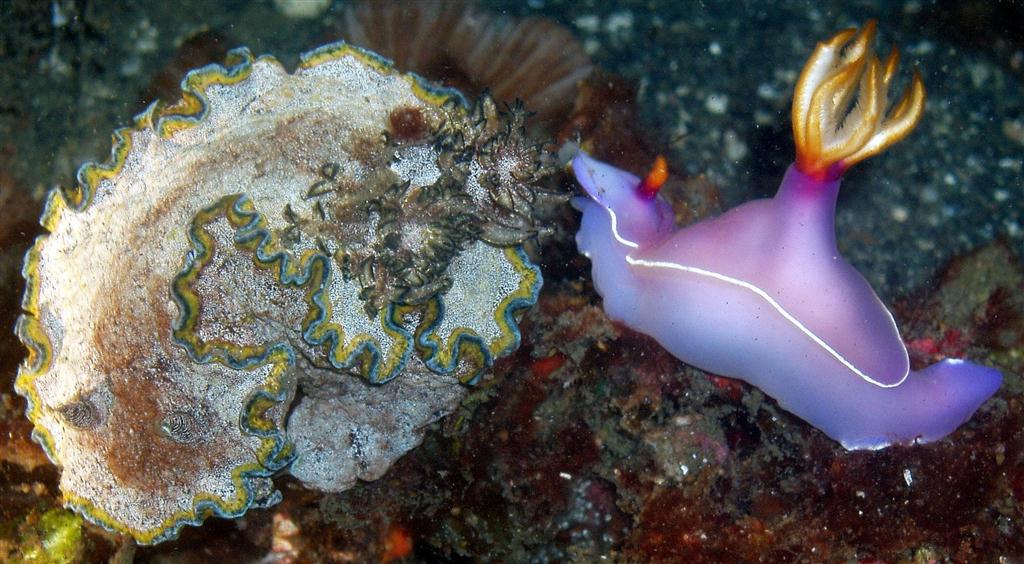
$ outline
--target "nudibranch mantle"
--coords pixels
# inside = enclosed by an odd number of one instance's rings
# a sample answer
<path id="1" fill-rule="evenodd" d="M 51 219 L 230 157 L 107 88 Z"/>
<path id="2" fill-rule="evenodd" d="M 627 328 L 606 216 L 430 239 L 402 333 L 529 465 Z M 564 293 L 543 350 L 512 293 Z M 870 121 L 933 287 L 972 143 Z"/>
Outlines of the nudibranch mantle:
<path id="1" fill-rule="evenodd" d="M 834 212 L 840 181 L 832 175 L 846 166 L 839 162 L 846 155 L 858 160 L 865 144 L 875 153 L 910 132 L 905 127 L 894 134 L 879 112 L 871 129 L 857 138 L 835 141 L 831 157 L 820 157 L 825 151 L 798 146 L 802 159 L 788 169 L 775 198 L 750 201 L 717 217 L 676 230 L 671 208 L 661 198 L 652 198 L 639 178 L 579 153 L 572 165 L 578 181 L 590 197 L 573 200 L 584 216 L 576 241 L 581 252 L 592 260 L 594 283 L 610 317 L 651 336 L 679 358 L 707 371 L 744 380 L 764 390 L 786 408 L 850 449 L 874 449 L 897 443 L 934 441 L 952 432 L 998 389 L 1002 379 L 998 371 L 961 360 L 949 359 L 919 371 L 913 371 L 894 319 L 863 277 L 841 257 L 835 241 Z M 919 111 L 924 97 L 914 85 L 893 111 L 902 123 L 916 123 L 918 116 L 899 113 Z M 862 41 L 874 31 L 871 23 L 853 44 L 862 57 L 874 57 Z M 851 84 L 876 79 L 851 76 Z M 836 36 L 848 41 L 854 34 L 848 31 Z M 860 65 L 874 70 L 878 60 Z M 794 109 L 795 123 L 804 115 Z M 797 97 L 794 107 L 807 101 Z"/>
<path id="2" fill-rule="evenodd" d="M 486 96 L 470 108 L 459 94 L 398 71 L 372 53 L 339 42 L 307 53 L 291 75 L 274 59 L 235 49 L 224 66 L 210 65 L 186 75 L 181 102 L 153 105 L 129 127 L 116 132 L 110 162 L 82 166 L 76 188 L 51 192 L 42 221 L 48 231 L 27 254 L 24 270 L 27 286 L 17 332 L 30 351 L 15 384 L 27 401 L 36 439 L 62 471 L 60 487 L 66 503 L 96 523 L 147 544 L 163 541 L 212 515 L 231 517 L 280 498 L 269 477 L 286 468 L 311 486 L 337 490 L 376 476 L 421 439 L 426 425 L 454 409 L 469 382 L 519 345 L 517 313 L 536 302 L 542 277 L 520 246 L 540 229 L 532 221 L 537 184 L 552 168 L 538 147 L 523 136 L 521 107 L 502 115 Z"/>

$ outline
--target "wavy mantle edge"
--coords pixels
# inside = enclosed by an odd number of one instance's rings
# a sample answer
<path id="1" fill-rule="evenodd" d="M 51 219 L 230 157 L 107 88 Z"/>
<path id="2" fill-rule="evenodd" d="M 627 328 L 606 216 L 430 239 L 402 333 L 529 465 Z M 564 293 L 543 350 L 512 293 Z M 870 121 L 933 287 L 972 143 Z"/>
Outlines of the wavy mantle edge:
<path id="1" fill-rule="evenodd" d="M 40 222 L 47 232 L 54 232 L 67 209 L 77 212 L 87 209 L 101 183 L 120 174 L 132 147 L 134 133 L 148 128 L 163 138 L 202 122 L 209 104 L 206 92 L 211 86 L 236 84 L 250 77 L 254 62 L 260 61 L 283 67 L 275 58 L 267 55 L 256 57 L 245 47 L 230 50 L 223 65 L 212 64 L 190 71 L 181 82 L 182 99 L 169 106 L 157 100 L 132 120 L 132 125 L 114 130 L 110 155 L 104 163 L 86 162 L 76 173 L 77 184 L 70 188 L 55 188 L 48 194 Z M 154 544 L 176 538 L 185 525 L 198 525 L 211 516 L 234 518 L 243 514 L 256 502 L 252 479 L 269 476 L 290 462 L 294 454 L 283 432 L 271 423 L 272 432 L 260 428 L 266 426 L 253 414 L 256 402 L 281 402 L 281 376 L 293 361 L 288 350 L 272 349 L 264 356 L 276 365 L 262 388 L 256 391 L 239 417 L 242 429 L 263 437 L 258 463 L 242 465 L 231 471 L 237 495 L 232 499 L 200 493 L 192 499 L 192 508 L 178 512 L 153 529 L 141 530 L 127 526 L 83 497 L 62 489 L 64 505 L 76 510 L 90 521 L 112 532 L 129 534 L 141 544 Z M 14 330 L 28 351 L 15 379 L 15 391 L 27 399 L 26 415 L 34 427 L 32 436 L 53 463 L 62 466 L 54 453 L 54 439 L 40 423 L 41 401 L 34 380 L 48 371 L 52 362 L 52 345 L 39 317 L 39 267 L 41 252 L 49 236 L 40 235 L 26 254 L 22 273 L 26 286 L 22 301 L 23 314 L 19 316 Z M 435 86 L 416 74 L 399 72 L 388 60 L 370 51 L 339 41 L 300 55 L 299 69 L 309 68 L 351 55 L 385 75 L 397 75 L 408 82 L 416 95 L 437 105 L 453 99 L 464 108 L 469 105 L 456 90 Z"/>

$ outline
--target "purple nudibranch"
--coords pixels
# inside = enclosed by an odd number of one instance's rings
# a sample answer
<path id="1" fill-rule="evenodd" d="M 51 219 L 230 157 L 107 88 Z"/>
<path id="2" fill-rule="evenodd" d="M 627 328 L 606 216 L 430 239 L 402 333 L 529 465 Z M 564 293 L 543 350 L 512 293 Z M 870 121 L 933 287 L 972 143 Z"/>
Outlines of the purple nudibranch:
<path id="1" fill-rule="evenodd" d="M 894 55 L 882 67 L 868 45 L 875 31 L 873 22 L 844 50 L 856 31 L 848 30 L 819 45 L 798 82 L 793 111 L 798 161 L 787 170 L 775 198 L 750 201 L 717 217 L 677 230 L 671 208 L 635 176 L 579 153 L 573 163 L 573 173 L 590 198 L 577 197 L 573 204 L 584 213 L 577 241 L 580 252 L 592 260 L 594 284 L 610 317 L 652 337 L 679 359 L 712 373 L 744 380 L 776 399 L 781 406 L 821 430 L 848 449 L 878 449 L 892 444 L 936 441 L 957 429 L 1000 387 L 1002 376 L 997 370 L 958 359 L 948 359 L 916 372 L 910 369 L 908 354 L 892 316 L 864 278 L 840 256 L 835 240 L 834 213 L 841 173 L 851 164 L 879 152 L 906 135 L 918 123 L 925 96 L 918 75 L 892 111 L 884 115 L 886 87 L 895 70 Z M 833 107 L 835 99 L 851 99 L 842 88 L 860 90 L 856 108 Z M 810 110 L 828 104 L 824 112 Z"/>

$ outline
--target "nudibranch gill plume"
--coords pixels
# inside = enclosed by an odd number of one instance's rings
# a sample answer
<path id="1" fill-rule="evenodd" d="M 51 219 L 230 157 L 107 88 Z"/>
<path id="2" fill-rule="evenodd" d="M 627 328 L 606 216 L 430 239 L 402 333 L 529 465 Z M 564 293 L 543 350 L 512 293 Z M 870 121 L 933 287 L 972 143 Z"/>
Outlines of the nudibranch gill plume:
<path id="1" fill-rule="evenodd" d="M 270 477 L 287 470 L 311 487 L 335 491 L 381 475 L 393 461 L 420 441 L 426 426 L 456 408 L 465 386 L 519 345 L 518 316 L 537 299 L 542 277 L 522 246 L 545 228 L 535 221 L 534 207 L 546 199 L 539 182 L 555 168 L 550 154 L 524 136 L 525 110 L 515 106 L 502 111 L 486 96 L 470 106 L 460 94 L 398 71 L 377 55 L 341 42 L 306 53 L 294 74 L 269 57 L 254 57 L 245 49 L 232 51 L 225 66 L 211 65 L 187 74 L 179 103 L 153 105 L 115 136 L 110 161 L 81 167 L 75 188 L 52 191 L 41 223 L 51 233 L 36 240 L 23 268 L 27 286 L 17 330 L 30 351 L 15 384 L 26 399 L 36 439 L 62 471 L 60 485 L 65 503 L 96 523 L 145 543 L 161 542 L 212 515 L 236 518 L 252 506 L 278 500 Z"/>
<path id="2" fill-rule="evenodd" d="M 874 21 L 860 30 L 849 29 L 818 45 L 799 77 L 792 106 L 792 121 L 797 150 L 797 162 L 789 167 L 774 198 L 747 202 L 716 217 L 677 230 L 670 206 L 655 194 L 663 174 L 658 165 L 645 181 L 581 153 L 573 160 L 573 172 L 589 197 L 573 200 L 584 216 L 576 241 L 581 252 L 592 260 L 593 280 L 610 317 L 653 337 L 679 359 L 710 372 L 747 381 L 849 449 L 878 449 L 892 444 L 935 441 L 952 432 L 1001 386 L 999 371 L 958 359 L 948 359 L 914 372 L 893 317 L 863 277 L 841 257 L 835 240 L 834 213 L 841 175 L 851 165 L 880 152 L 909 134 L 923 114 L 925 95 L 922 81 L 916 71 L 904 95 L 892 105 L 886 99 L 899 62 L 896 50 L 882 63 L 873 52 Z"/>

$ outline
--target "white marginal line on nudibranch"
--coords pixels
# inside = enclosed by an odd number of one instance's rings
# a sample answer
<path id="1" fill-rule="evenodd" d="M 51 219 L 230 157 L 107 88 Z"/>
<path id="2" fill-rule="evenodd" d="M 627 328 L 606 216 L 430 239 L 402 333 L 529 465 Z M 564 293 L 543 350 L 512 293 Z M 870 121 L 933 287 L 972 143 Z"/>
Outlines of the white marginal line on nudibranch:
<path id="1" fill-rule="evenodd" d="M 639 248 L 638 244 L 632 241 L 627 240 L 620 235 L 618 231 L 618 221 L 617 216 L 610 208 L 604 207 L 609 212 L 611 219 L 611 227 L 614 238 L 620 243 L 626 246 L 634 249 Z"/>
<path id="2" fill-rule="evenodd" d="M 627 254 L 625 258 L 628 264 L 638 266 L 656 268 L 667 268 L 710 278 L 730 284 L 749 291 L 760 297 L 779 313 L 782 317 L 856 375 L 867 382 L 883 388 L 893 388 L 902 384 L 909 375 L 909 355 L 907 370 L 899 381 L 893 384 L 885 384 L 874 379 L 859 369 L 801 322 L 766 292 L 760 288 L 748 282 L 719 273 L 699 268 L 666 261 L 650 261 L 643 259 L 637 259 Z M 610 214 L 612 234 L 617 241 L 626 246 L 635 249 L 639 248 L 639 244 L 624 238 L 619 233 L 617 227 L 617 217 L 613 210 L 602 205 Z M 895 328 L 895 321 L 888 309 L 883 307 L 888 314 Z M 904 350 L 905 355 L 909 354 Z"/>

